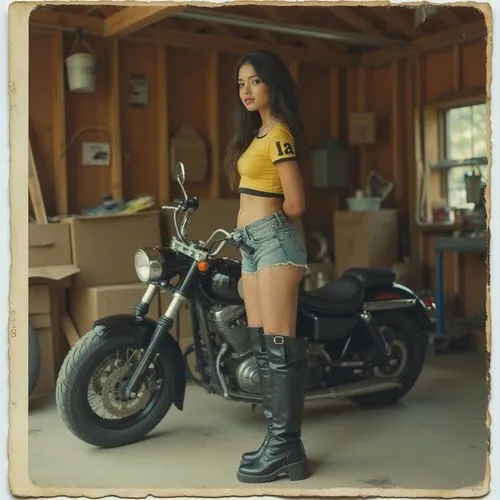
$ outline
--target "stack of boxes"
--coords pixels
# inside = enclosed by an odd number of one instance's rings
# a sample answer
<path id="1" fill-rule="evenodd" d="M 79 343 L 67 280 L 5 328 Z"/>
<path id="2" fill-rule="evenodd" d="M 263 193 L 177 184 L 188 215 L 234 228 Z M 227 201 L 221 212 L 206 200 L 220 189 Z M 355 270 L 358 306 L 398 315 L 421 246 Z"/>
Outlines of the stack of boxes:
<path id="1" fill-rule="evenodd" d="M 134 307 L 146 290 L 146 285 L 139 281 L 134 268 L 134 254 L 140 246 L 161 245 L 159 212 L 154 211 L 122 215 L 88 216 L 67 218 L 63 222 L 70 227 L 72 246 L 72 260 L 81 271 L 73 278 L 72 286 L 69 292 L 68 311 L 79 335 L 82 336 L 91 329 L 93 322 L 97 319 L 108 315 L 133 313 Z M 157 319 L 159 312 L 159 298 L 151 304 L 148 316 Z"/>
<path id="2" fill-rule="evenodd" d="M 28 261 L 29 269 L 28 308 L 29 322 L 36 334 L 40 350 L 40 369 L 37 383 L 31 396 L 34 398 L 52 392 L 55 384 L 56 374 L 60 366 L 66 345 L 61 329 L 60 320 L 65 308 L 65 295 L 71 283 L 71 277 L 78 273 L 78 269 L 72 262 L 69 226 L 59 223 L 52 224 L 29 224 L 29 244 Z"/>

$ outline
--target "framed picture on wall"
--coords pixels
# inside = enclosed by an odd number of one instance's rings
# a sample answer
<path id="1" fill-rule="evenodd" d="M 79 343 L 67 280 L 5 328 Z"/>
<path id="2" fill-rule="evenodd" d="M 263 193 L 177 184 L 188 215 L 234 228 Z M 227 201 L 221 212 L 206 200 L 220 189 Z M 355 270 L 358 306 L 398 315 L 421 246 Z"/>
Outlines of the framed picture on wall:
<path id="1" fill-rule="evenodd" d="M 131 107 L 138 108 L 146 108 L 149 103 L 149 85 L 148 78 L 144 75 L 131 75 L 129 78 L 129 102 Z"/>

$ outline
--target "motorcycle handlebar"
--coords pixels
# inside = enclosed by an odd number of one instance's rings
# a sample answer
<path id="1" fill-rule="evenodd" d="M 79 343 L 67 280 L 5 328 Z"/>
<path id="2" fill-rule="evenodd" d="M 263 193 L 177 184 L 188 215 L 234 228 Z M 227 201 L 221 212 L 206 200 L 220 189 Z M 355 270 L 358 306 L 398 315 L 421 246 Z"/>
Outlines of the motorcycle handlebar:
<path id="1" fill-rule="evenodd" d="M 174 199 L 174 204 L 163 205 L 162 209 L 174 211 L 174 224 L 178 236 L 184 243 L 189 244 L 186 237 L 185 232 L 190 216 L 199 208 L 199 201 L 197 197 L 188 197 L 183 185 L 184 181 L 178 176 L 178 181 L 184 194 L 184 198 L 178 198 Z M 240 238 L 235 238 L 234 232 L 230 233 L 223 229 L 216 229 L 204 244 L 208 249 L 210 242 L 216 234 L 222 232 L 225 236 L 215 251 L 209 253 L 210 258 L 219 254 L 225 246 L 228 243 L 238 248 L 244 249 L 248 254 L 253 254 L 255 250 L 240 240 Z M 180 230 L 178 225 L 177 216 L 179 212 L 184 212 L 184 217 Z M 184 169 L 183 165 L 178 165 L 183 169 Z"/>

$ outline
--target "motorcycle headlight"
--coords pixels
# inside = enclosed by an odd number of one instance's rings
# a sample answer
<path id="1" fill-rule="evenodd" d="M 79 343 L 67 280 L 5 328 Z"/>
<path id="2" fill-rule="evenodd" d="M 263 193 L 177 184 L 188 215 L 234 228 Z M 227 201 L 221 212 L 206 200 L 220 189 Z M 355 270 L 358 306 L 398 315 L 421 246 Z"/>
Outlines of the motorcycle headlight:
<path id="1" fill-rule="evenodd" d="M 162 255 L 157 248 L 152 247 L 150 248 L 140 248 L 135 254 L 134 260 L 135 270 L 140 281 L 146 283 L 159 279 L 162 275 L 163 271 L 163 260 Z"/>

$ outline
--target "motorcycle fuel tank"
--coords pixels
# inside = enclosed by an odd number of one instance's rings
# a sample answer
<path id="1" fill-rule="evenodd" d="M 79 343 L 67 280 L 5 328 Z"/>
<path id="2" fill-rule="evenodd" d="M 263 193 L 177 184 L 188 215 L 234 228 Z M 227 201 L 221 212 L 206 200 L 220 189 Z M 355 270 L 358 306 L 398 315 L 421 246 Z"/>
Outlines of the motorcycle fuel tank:
<path id="1" fill-rule="evenodd" d="M 203 277 L 201 281 L 201 288 L 211 302 L 219 304 L 229 304 L 242 303 L 243 301 L 239 294 L 238 288 L 238 284 L 241 277 L 241 263 L 234 259 L 223 257 L 225 258 L 213 259 L 210 263 L 210 269 Z"/>

